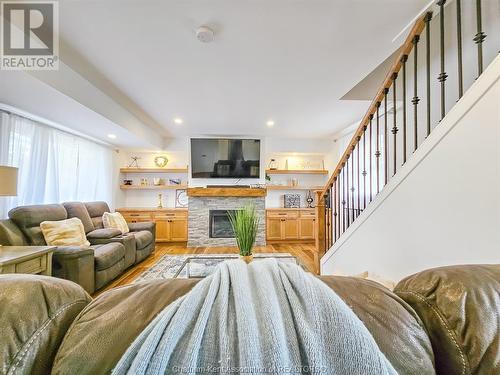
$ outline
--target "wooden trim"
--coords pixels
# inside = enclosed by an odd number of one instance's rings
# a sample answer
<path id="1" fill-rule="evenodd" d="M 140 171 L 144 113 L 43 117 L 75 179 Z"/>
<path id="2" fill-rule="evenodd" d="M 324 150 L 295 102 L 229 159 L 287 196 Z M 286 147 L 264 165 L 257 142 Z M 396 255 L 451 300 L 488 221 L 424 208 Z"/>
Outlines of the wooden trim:
<path id="1" fill-rule="evenodd" d="M 187 167 L 185 168 L 169 168 L 171 169 L 163 168 L 120 168 L 120 173 L 172 173 L 170 174 L 179 173 L 188 173 L 188 169 Z"/>
<path id="2" fill-rule="evenodd" d="M 318 191 L 316 193 L 316 230 L 317 232 L 315 237 L 316 243 L 316 251 L 314 255 L 314 262 L 316 269 L 317 274 L 321 273 L 320 272 L 320 261 L 321 257 L 325 254 L 326 250 L 325 245 L 325 206 L 322 192 Z"/>
<path id="3" fill-rule="evenodd" d="M 187 189 L 188 185 L 143 185 L 145 186 L 137 185 L 123 185 L 123 184 L 119 186 L 121 190 L 175 190 L 180 189 L 182 190 Z"/>
<path id="4" fill-rule="evenodd" d="M 117 212 L 173 212 L 186 211 L 187 213 L 188 208 L 163 208 L 143 207 L 121 207 L 123 208 L 118 208 L 114 210 Z"/>
<path id="5" fill-rule="evenodd" d="M 277 170 L 271 169 L 266 169 L 266 174 L 324 174 L 328 175 L 328 170 L 281 170 L 275 169 Z"/>
<path id="6" fill-rule="evenodd" d="M 187 188 L 187 195 L 193 197 L 265 197 L 267 194 L 267 190 L 264 188 L 206 188 L 199 187 L 195 188 Z"/>
<path id="7" fill-rule="evenodd" d="M 341 171 L 352 151 L 358 142 L 358 137 L 362 137 L 366 125 L 368 127 L 370 116 L 376 114 L 377 103 L 383 101 L 384 95 L 384 90 L 392 85 L 394 73 L 398 73 L 402 66 L 401 60 L 404 56 L 409 54 L 413 48 L 413 40 L 416 35 L 420 35 L 425 27 L 425 18 L 427 17 L 427 13 L 419 18 L 415 23 L 402 46 L 401 47 L 395 61 L 389 70 L 387 75 L 364 117 L 361 121 L 350 142 L 332 174 L 322 192 L 321 197 L 325 195 L 330 185 L 332 185 Z"/>
<path id="8" fill-rule="evenodd" d="M 297 186 L 293 187 L 293 186 L 273 185 L 266 185 L 267 190 L 312 190 L 314 191 L 319 190 L 323 190 L 324 186 L 309 186 L 311 187 Z"/>

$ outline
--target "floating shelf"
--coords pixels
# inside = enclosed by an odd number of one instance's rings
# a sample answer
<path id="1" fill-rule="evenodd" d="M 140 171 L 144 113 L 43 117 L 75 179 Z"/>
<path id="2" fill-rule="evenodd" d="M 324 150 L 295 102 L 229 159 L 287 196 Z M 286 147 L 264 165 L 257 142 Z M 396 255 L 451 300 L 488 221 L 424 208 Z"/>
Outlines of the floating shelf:
<path id="1" fill-rule="evenodd" d="M 269 174 L 313 174 L 326 175 L 328 174 L 328 170 L 284 170 L 275 169 L 277 170 L 271 169 L 266 169 L 266 173 Z"/>
<path id="2" fill-rule="evenodd" d="M 303 186 L 299 186 L 291 187 L 293 186 L 275 185 L 266 185 L 267 190 L 311 190 L 315 191 L 317 190 L 321 190 L 325 187 L 323 186 L 313 186 L 307 187 Z"/>
<path id="3" fill-rule="evenodd" d="M 144 186 L 138 185 L 122 185 L 124 184 L 120 185 L 120 189 L 125 190 L 168 190 L 187 189 L 188 185 L 148 185 Z"/>
<path id="4" fill-rule="evenodd" d="M 234 188 L 230 187 L 226 188 L 208 188 L 195 187 L 191 188 L 188 188 L 187 193 L 188 197 L 262 197 L 266 196 L 267 192 L 266 188 Z"/>
<path id="5" fill-rule="evenodd" d="M 188 173 L 188 169 L 187 167 L 185 168 L 168 168 L 170 169 L 164 168 L 120 168 L 120 173 L 173 173 Z"/>

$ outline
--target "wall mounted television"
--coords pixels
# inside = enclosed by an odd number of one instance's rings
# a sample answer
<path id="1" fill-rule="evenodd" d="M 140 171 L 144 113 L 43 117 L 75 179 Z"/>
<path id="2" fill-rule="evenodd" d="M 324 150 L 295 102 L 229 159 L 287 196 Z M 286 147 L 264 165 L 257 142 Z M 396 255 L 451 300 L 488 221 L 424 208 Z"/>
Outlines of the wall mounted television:
<path id="1" fill-rule="evenodd" d="M 259 139 L 234 139 L 212 138 L 191 138 L 191 172 L 192 178 L 253 178 L 258 179 L 260 176 L 260 151 L 261 143 Z"/>

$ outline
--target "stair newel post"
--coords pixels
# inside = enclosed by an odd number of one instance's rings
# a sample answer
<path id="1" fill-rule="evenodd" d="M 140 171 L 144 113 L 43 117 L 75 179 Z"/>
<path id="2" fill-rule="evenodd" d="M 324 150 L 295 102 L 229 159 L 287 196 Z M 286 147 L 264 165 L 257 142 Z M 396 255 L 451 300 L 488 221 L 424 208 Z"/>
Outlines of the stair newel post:
<path id="1" fill-rule="evenodd" d="M 482 45 L 487 35 L 482 31 L 482 17 L 481 0 L 476 0 L 476 14 L 477 32 L 473 40 L 477 44 L 478 52 L 478 76 L 482 74 L 483 70 L 483 50 Z"/>
<path id="2" fill-rule="evenodd" d="M 431 52 L 430 47 L 431 43 L 430 36 L 430 22 L 432 18 L 432 13 L 428 12 L 425 17 L 426 41 L 426 91 L 427 109 L 426 113 L 427 121 L 427 136 L 429 136 L 431 131 L 431 86 L 430 56 Z"/>
<path id="3" fill-rule="evenodd" d="M 316 226 L 317 230 L 316 241 L 316 251 L 314 255 L 314 261 L 316 269 L 316 273 L 320 274 L 319 273 L 320 269 L 320 260 L 323 255 L 326 251 L 325 232 L 326 232 L 325 227 L 325 198 L 322 191 L 316 191 L 316 217 L 318 221 Z"/>
<path id="4" fill-rule="evenodd" d="M 441 71 L 438 77 L 438 81 L 440 82 L 441 86 L 441 121 L 445 116 L 446 112 L 445 93 L 445 83 L 448 76 L 445 71 L 445 37 L 444 10 L 444 6 L 447 0 L 440 0 L 436 3 L 440 8 L 440 65 Z"/>
<path id="5" fill-rule="evenodd" d="M 458 82 L 459 100 L 463 95 L 463 70 L 462 47 L 462 33 L 461 12 L 462 14 L 461 7 L 461 0 L 456 0 L 457 26 L 457 50 L 458 56 L 457 54 L 458 64 L 457 63 L 458 71 Z"/>
<path id="6" fill-rule="evenodd" d="M 387 97 L 389 90 L 389 88 L 384 88 L 384 186 L 387 184 L 388 180 L 388 118 L 387 116 L 388 112 L 388 108 Z"/>
<path id="7" fill-rule="evenodd" d="M 414 108 L 413 112 L 414 116 L 413 115 L 414 129 L 414 152 L 418 147 L 418 105 L 420 100 L 418 96 L 418 44 L 420 39 L 419 35 L 415 35 L 413 39 L 414 49 L 413 47 L 414 53 L 414 95 L 412 99 L 413 108 Z"/>
<path id="8" fill-rule="evenodd" d="M 363 129 L 363 169 L 362 173 L 363 179 L 363 209 L 365 209 L 367 204 L 366 199 L 367 188 L 366 187 L 366 178 L 367 174 L 366 167 L 366 134 L 367 126 L 365 125 Z"/>
<path id="9" fill-rule="evenodd" d="M 381 103 L 382 102 L 377 102 L 376 105 L 376 150 L 375 154 L 376 160 L 376 194 L 378 194 L 380 190 L 380 156 L 381 154 L 380 150 L 379 121 L 379 111 Z"/>
<path id="10" fill-rule="evenodd" d="M 396 173 L 397 167 L 397 135 L 398 131 L 397 122 L 397 108 L 396 104 L 397 96 L 397 91 L 396 89 L 398 73 L 394 73 L 392 77 L 393 81 L 393 87 L 392 91 L 393 95 L 393 126 L 392 130 L 393 138 L 393 177 Z"/>
<path id="11" fill-rule="evenodd" d="M 406 116 L 407 118 L 406 109 L 407 104 L 406 99 L 406 65 L 408 57 L 407 55 L 404 55 L 401 60 L 403 73 L 402 76 L 402 90 L 403 112 L 403 144 L 402 148 L 403 152 L 403 159 L 402 164 L 406 164 L 407 150 L 407 139 Z"/>

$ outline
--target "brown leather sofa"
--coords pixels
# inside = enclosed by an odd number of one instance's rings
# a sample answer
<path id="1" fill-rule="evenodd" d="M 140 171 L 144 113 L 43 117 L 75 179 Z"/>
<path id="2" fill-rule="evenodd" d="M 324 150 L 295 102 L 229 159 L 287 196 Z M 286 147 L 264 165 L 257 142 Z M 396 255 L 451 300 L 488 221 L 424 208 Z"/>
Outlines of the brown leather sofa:
<path id="1" fill-rule="evenodd" d="M 62 204 L 23 206 L 12 209 L 9 213 L 9 220 L 0 220 L 0 244 L 4 245 L 19 246 L 25 245 L 42 246 L 47 245 L 40 228 L 40 223 L 47 220 L 56 221 L 77 217 L 82 221 L 90 247 L 78 246 L 61 246 L 56 249 L 53 256 L 53 276 L 73 281 L 82 286 L 89 294 L 101 288 L 120 275 L 128 268 L 142 260 L 154 251 L 155 245 L 155 223 L 149 223 L 129 224 L 130 233 L 122 235 L 120 231 L 113 229 L 103 229 L 102 214 L 109 211 L 108 205 L 104 202 L 92 202 L 86 203 L 72 202 Z"/>
<path id="2" fill-rule="evenodd" d="M 399 374 L 421 375 L 432 374 L 445 375 L 500 374 L 500 265 L 469 265 L 436 268 L 413 275 L 401 281 L 392 292 L 381 285 L 372 281 L 349 277 L 323 276 L 322 280 L 342 298 L 365 324 L 383 352 Z M 68 281 L 40 276 L 18 275 L 2 275 L 0 282 L 0 374 L 32 373 L 37 374 L 108 374 L 134 339 L 165 306 L 186 293 L 196 284 L 197 280 L 177 279 L 142 282 L 107 291 L 92 301 L 82 288 Z M 317 332 L 319 336 L 336 332 Z"/>

